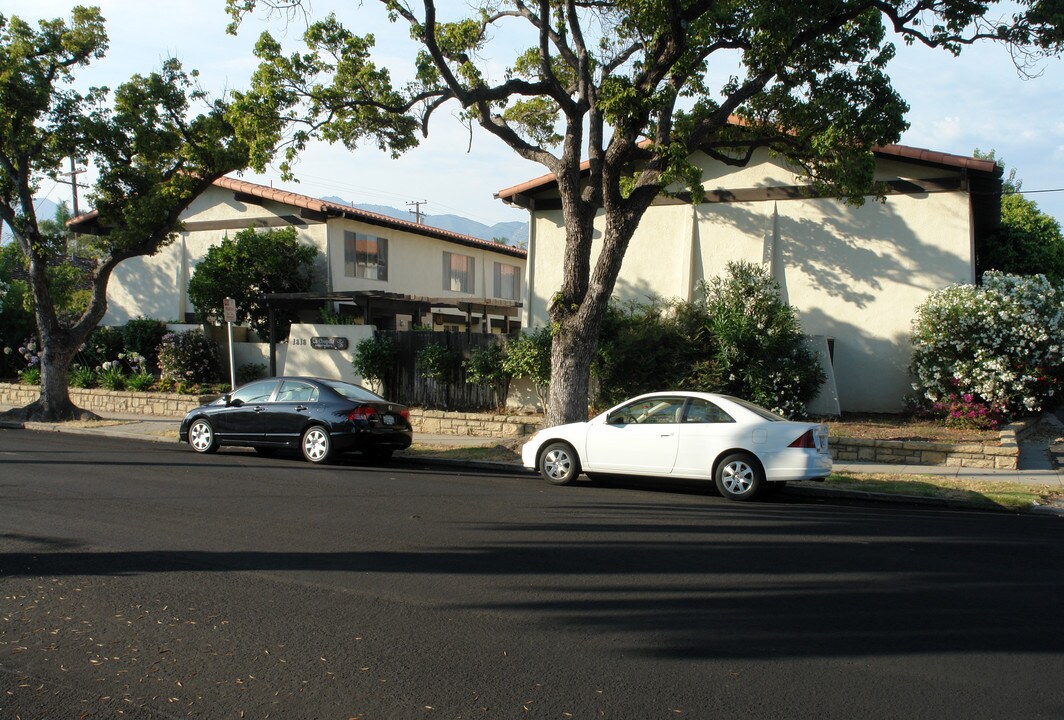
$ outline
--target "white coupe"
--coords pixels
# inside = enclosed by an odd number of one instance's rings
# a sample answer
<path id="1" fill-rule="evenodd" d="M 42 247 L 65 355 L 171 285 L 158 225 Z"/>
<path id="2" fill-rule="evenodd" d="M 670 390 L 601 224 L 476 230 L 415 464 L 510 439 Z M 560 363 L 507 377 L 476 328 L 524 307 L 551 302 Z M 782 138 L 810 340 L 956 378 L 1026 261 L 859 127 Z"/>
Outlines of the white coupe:
<path id="1" fill-rule="evenodd" d="M 721 495 L 732 500 L 750 500 L 791 480 L 821 480 L 831 472 L 832 462 L 828 447 L 828 430 L 824 424 L 789 421 L 758 406 L 730 396 L 697 392 L 658 392 L 635 397 L 590 420 L 548 428 L 535 433 L 521 449 L 524 467 L 538 471 L 549 483 L 563 485 L 572 482 L 582 471 L 589 476 L 618 474 L 693 479 L 713 479 Z"/>

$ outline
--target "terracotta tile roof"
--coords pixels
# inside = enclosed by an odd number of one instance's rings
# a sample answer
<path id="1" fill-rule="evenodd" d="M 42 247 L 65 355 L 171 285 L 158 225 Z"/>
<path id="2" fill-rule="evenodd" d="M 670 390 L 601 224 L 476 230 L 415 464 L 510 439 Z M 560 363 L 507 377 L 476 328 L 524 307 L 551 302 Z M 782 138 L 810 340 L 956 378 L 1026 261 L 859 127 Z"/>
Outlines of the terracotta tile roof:
<path id="1" fill-rule="evenodd" d="M 993 161 L 933 151 L 926 149 L 893 144 L 873 148 L 874 154 L 941 166 L 999 175 L 1002 171 Z M 518 195 L 544 188 L 555 181 L 555 176 L 552 172 L 495 192 L 495 198 L 505 201 Z M 587 160 L 580 165 L 581 172 L 588 170 L 590 165 Z"/>
<path id="2" fill-rule="evenodd" d="M 318 212 L 328 216 L 338 216 L 379 226 L 392 228 L 447 241 L 466 246 L 484 249 L 509 255 L 518 258 L 527 258 L 527 250 L 493 242 L 431 226 L 416 223 L 289 191 L 223 176 L 213 182 L 214 186 L 255 197 L 288 205 L 292 207 Z M 95 210 L 68 221 L 67 225 L 74 228 L 92 223 L 99 216 Z"/>
<path id="3" fill-rule="evenodd" d="M 276 202 L 329 215 L 338 215 L 350 219 L 406 231 L 468 246 L 486 249 L 522 258 L 527 257 L 527 250 L 484 240 L 479 238 L 363 210 L 339 203 L 332 202 L 293 192 L 274 188 L 229 177 L 222 177 L 214 182 L 214 186 Z"/>
<path id="4" fill-rule="evenodd" d="M 999 175 L 1001 171 L 994 161 L 933 151 L 926 149 L 894 144 L 873 148 L 876 154 L 889 156 L 918 161 L 931 164 Z"/>

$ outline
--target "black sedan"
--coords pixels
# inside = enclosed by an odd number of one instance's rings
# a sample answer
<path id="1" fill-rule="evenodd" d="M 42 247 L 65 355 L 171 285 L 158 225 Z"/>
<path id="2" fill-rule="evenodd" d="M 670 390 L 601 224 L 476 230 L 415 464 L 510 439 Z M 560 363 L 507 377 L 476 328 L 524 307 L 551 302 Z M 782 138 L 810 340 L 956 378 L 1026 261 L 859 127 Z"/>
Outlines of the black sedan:
<path id="1" fill-rule="evenodd" d="M 251 382 L 209 404 L 190 411 L 181 422 L 180 439 L 201 454 L 215 452 L 220 445 L 249 446 L 266 455 L 281 449 L 300 449 L 305 459 L 314 463 L 324 463 L 342 452 L 359 451 L 373 460 L 389 459 L 393 452 L 411 446 L 412 434 L 408 409 L 385 399 L 360 386 L 337 380 L 303 377 L 277 377 Z"/>

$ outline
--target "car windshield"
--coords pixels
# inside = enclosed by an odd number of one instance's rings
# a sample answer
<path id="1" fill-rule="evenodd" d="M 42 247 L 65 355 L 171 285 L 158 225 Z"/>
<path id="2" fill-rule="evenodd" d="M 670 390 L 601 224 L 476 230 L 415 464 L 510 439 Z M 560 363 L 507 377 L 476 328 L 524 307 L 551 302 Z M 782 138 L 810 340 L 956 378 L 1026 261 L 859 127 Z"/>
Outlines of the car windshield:
<path id="1" fill-rule="evenodd" d="M 386 401 L 383 397 L 379 396 L 360 386 L 341 381 L 326 380 L 322 383 L 331 388 L 344 397 L 351 400 L 362 402 L 373 402 Z"/>
<path id="2" fill-rule="evenodd" d="M 738 398 L 730 396 L 724 396 L 729 400 L 743 407 L 756 414 L 760 417 L 766 420 L 776 422 L 785 422 L 786 418 L 776 414 L 762 407 Z"/>

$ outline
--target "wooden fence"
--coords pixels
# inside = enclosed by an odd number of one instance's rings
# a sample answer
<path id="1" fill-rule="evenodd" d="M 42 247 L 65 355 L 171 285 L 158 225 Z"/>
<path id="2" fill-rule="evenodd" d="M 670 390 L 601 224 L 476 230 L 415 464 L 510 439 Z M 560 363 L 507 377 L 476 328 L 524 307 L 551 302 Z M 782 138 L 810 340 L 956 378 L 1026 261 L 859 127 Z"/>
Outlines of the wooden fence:
<path id="1" fill-rule="evenodd" d="M 505 342 L 505 336 L 454 332 L 407 331 L 379 333 L 392 337 L 398 348 L 397 366 L 392 381 L 386 384 L 386 396 L 402 404 L 457 411 L 478 411 L 493 410 L 505 406 L 505 397 L 499 397 L 498 391 L 490 386 L 468 383 L 463 363 L 474 351 Z M 423 377 L 417 372 L 416 361 L 419 351 L 433 344 L 445 346 L 453 360 L 449 378 L 439 381 Z"/>

